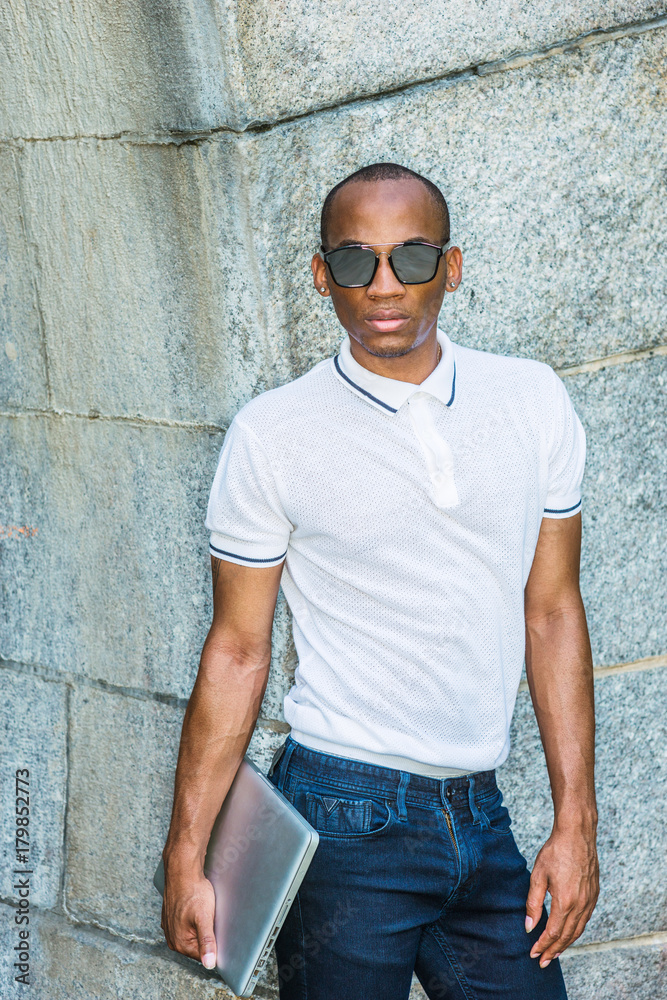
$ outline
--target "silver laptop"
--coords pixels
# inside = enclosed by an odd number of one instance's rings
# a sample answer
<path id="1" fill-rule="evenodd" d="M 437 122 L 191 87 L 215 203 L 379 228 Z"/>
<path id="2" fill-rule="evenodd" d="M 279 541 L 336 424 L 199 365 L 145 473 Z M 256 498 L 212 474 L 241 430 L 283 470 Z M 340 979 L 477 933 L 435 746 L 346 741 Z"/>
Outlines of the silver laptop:
<path id="1" fill-rule="evenodd" d="M 243 759 L 212 829 L 203 871 L 215 889 L 214 927 L 217 949 L 217 971 L 237 997 L 250 997 L 274 945 L 277 936 L 317 847 L 319 835 L 300 814 L 247 757 Z M 161 859 L 153 880 L 159 892 L 164 893 L 164 867 Z"/>

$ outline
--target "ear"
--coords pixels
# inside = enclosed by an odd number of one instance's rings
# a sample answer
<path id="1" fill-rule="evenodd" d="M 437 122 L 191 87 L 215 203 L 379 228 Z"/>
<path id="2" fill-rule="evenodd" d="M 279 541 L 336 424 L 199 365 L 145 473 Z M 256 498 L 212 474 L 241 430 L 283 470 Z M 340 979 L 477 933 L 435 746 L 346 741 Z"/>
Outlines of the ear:
<path id="1" fill-rule="evenodd" d="M 324 297 L 330 296 L 326 264 L 320 254 L 316 253 L 313 257 L 311 263 L 314 285 L 318 292 Z"/>
<path id="2" fill-rule="evenodd" d="M 460 283 L 462 278 L 462 254 L 460 248 L 453 246 L 444 254 L 447 271 L 446 274 L 446 292 L 454 292 Z"/>

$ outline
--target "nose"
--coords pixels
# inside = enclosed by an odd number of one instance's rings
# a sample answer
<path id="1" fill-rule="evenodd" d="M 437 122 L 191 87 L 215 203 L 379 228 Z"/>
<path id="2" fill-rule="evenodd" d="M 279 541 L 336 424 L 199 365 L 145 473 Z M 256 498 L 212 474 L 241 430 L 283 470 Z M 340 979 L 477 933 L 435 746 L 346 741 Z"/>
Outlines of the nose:
<path id="1" fill-rule="evenodd" d="M 367 294 L 372 297 L 396 297 L 405 293 L 405 289 L 394 273 L 389 262 L 389 251 L 380 251 L 378 254 L 378 265 L 373 280 L 367 289 Z"/>

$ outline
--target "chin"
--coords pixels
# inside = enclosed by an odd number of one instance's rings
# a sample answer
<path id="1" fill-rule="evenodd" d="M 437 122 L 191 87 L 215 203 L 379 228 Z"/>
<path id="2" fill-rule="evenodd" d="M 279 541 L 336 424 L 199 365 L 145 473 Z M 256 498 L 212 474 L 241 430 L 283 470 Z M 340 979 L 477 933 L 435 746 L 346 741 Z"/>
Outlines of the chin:
<path id="1" fill-rule="evenodd" d="M 357 337 L 360 343 L 368 353 L 376 357 L 385 358 L 392 358 L 404 356 L 410 352 L 416 346 L 415 341 L 416 337 L 397 337 L 391 334 L 387 334 L 374 337 L 369 337 L 366 335 Z"/>

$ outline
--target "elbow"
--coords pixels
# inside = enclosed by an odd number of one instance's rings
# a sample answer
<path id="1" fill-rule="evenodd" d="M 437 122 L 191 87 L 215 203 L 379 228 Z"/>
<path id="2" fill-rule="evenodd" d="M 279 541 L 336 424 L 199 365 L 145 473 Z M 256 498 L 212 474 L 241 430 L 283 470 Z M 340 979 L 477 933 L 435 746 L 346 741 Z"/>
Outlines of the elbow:
<path id="1" fill-rule="evenodd" d="M 269 642 L 251 637 L 208 634 L 202 653 L 198 677 L 205 681 L 210 680 L 217 684 L 223 679 L 229 682 L 233 681 L 246 683 L 258 678 L 262 681 L 268 673 L 271 656 L 271 646 Z"/>

